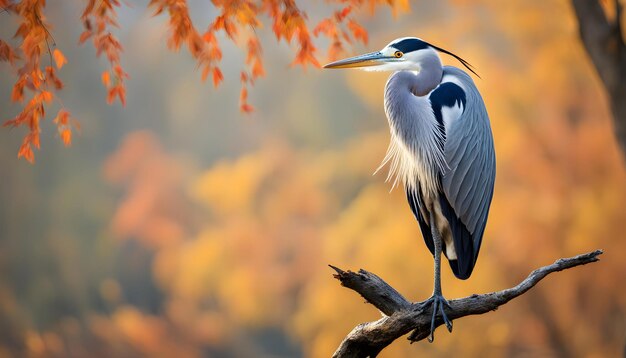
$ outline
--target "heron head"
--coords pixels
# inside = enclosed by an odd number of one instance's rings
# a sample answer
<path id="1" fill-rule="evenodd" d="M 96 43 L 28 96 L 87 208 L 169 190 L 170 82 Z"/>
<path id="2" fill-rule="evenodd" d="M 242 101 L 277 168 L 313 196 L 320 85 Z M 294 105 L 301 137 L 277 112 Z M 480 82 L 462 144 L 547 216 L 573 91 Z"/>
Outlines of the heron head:
<path id="1" fill-rule="evenodd" d="M 467 68 L 475 74 L 470 64 L 458 56 L 448 51 L 428 43 L 416 37 L 405 37 L 394 40 L 379 51 L 332 62 L 324 66 L 324 68 L 355 68 L 370 71 L 399 71 L 403 70 L 420 71 L 424 62 L 432 59 L 440 64 L 438 51 L 452 56 L 461 62 Z"/>

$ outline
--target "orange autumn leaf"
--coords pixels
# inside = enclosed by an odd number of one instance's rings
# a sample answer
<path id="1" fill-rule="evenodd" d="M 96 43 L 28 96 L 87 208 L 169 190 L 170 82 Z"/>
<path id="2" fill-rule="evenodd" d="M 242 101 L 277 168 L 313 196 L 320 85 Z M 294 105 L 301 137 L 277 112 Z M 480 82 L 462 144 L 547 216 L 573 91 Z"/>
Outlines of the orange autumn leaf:
<path id="1" fill-rule="evenodd" d="M 368 42 L 368 34 L 366 30 L 354 20 L 350 20 L 347 25 L 348 27 L 355 39 L 359 40 L 365 44 L 369 43 Z"/>
<path id="2" fill-rule="evenodd" d="M 34 161 L 34 153 L 32 147 L 40 148 L 39 136 L 39 132 L 33 132 L 26 135 L 23 140 L 18 152 L 18 158 L 23 158 L 32 164 Z"/>
<path id="3" fill-rule="evenodd" d="M 352 6 L 345 6 L 341 11 L 337 11 L 335 14 L 335 15 L 338 20 L 338 21 L 342 21 L 350 14 L 352 10 Z"/>
<path id="4" fill-rule="evenodd" d="M 19 149 L 17 158 L 23 158 L 25 159 L 32 164 L 34 163 L 34 154 L 31 147 L 30 142 L 23 142 Z"/>
<path id="5" fill-rule="evenodd" d="M 220 69 L 216 67 L 214 68 L 213 69 L 212 74 L 213 82 L 215 87 L 218 87 L 219 85 L 223 80 L 223 75 Z"/>
<path id="6" fill-rule="evenodd" d="M 240 105 L 240 110 L 245 113 L 250 113 L 254 112 L 254 107 L 247 103 L 243 103 L 245 104 Z"/>
<path id="7" fill-rule="evenodd" d="M 249 104 L 247 100 L 248 98 L 248 91 L 246 87 L 245 86 L 241 88 L 240 95 L 240 110 L 245 113 L 250 113 L 254 111 L 254 107 Z"/>
<path id="8" fill-rule="evenodd" d="M 58 77 L 56 74 L 56 70 L 51 66 L 46 66 L 45 73 L 46 78 L 47 82 L 53 86 L 55 90 L 60 90 L 64 87 L 63 83 Z"/>
<path id="9" fill-rule="evenodd" d="M 211 72 L 211 68 L 207 66 L 205 66 L 202 72 L 201 79 L 202 82 L 205 82 L 208 77 L 208 76 Z"/>
<path id="10" fill-rule="evenodd" d="M 64 128 L 66 129 L 61 130 L 60 135 L 64 145 L 65 146 L 67 147 L 71 145 L 71 139 L 72 133 L 70 129 L 68 128 Z"/>
<path id="11" fill-rule="evenodd" d="M 58 132 L 63 144 L 67 147 L 71 145 L 72 135 L 72 131 L 70 123 L 70 114 L 67 110 L 61 109 L 57 114 L 57 115 L 53 121 L 53 123 L 57 125 Z"/>
<path id="12" fill-rule="evenodd" d="M 53 96 L 51 92 L 47 91 L 43 91 L 38 95 L 40 100 L 40 101 L 49 103 L 50 102 L 52 101 Z"/>
<path id="13" fill-rule="evenodd" d="M 126 89 L 125 87 L 121 85 L 118 85 L 114 88 L 116 88 L 116 94 L 122 106 L 125 106 L 126 104 Z"/>
<path id="14" fill-rule="evenodd" d="M 252 69 L 252 76 L 256 78 L 258 77 L 262 77 L 265 75 L 265 71 L 263 65 L 260 61 L 256 61 L 253 66 Z"/>
<path id="15" fill-rule="evenodd" d="M 38 132 L 34 132 L 30 134 L 29 133 L 31 143 L 35 148 L 40 149 L 40 136 Z"/>
<path id="16" fill-rule="evenodd" d="M 110 74 L 108 71 L 104 71 L 101 76 L 101 79 L 104 86 L 108 88 L 110 85 Z"/>
<path id="17" fill-rule="evenodd" d="M 82 44 L 90 38 L 93 34 L 91 31 L 87 30 L 82 33 L 81 34 L 79 38 L 79 44 Z"/>
<path id="18" fill-rule="evenodd" d="M 13 65 L 15 64 L 15 62 L 18 58 L 17 54 L 16 54 L 14 49 L 8 44 L 0 39 L 0 61 L 6 61 Z"/>
<path id="19" fill-rule="evenodd" d="M 314 28 L 313 33 L 316 36 L 320 36 L 318 35 L 323 34 L 329 37 L 331 37 L 336 34 L 336 27 L 335 23 L 332 18 L 328 18 L 323 20 Z"/>
<path id="20" fill-rule="evenodd" d="M 53 53 L 53 57 L 57 68 L 60 69 L 68 62 L 62 52 L 58 49 L 54 49 Z"/>
<path id="21" fill-rule="evenodd" d="M 107 93 L 107 102 L 109 105 L 113 103 L 117 95 L 117 87 L 113 87 L 115 88 L 111 88 Z"/>
<path id="22" fill-rule="evenodd" d="M 42 77 L 40 74 L 39 69 L 32 71 L 29 77 L 30 81 L 31 82 L 27 82 L 28 87 L 34 90 L 39 90 L 42 84 Z"/>
<path id="23" fill-rule="evenodd" d="M 60 110 L 57 115 L 57 116 L 53 121 L 53 123 L 60 127 L 63 126 L 67 126 L 69 123 L 69 114 L 70 113 L 65 110 Z"/>
<path id="24" fill-rule="evenodd" d="M 24 88 L 26 84 L 26 79 L 22 76 L 14 85 L 12 91 L 11 100 L 14 102 L 20 102 L 24 100 Z"/>

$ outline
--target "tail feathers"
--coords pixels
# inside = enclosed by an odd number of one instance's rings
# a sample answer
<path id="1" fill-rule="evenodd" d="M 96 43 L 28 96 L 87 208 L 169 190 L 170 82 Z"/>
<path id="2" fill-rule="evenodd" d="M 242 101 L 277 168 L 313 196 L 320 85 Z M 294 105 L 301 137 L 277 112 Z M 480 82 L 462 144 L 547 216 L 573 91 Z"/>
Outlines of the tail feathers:
<path id="1" fill-rule="evenodd" d="M 439 197 L 442 211 L 448 222 L 451 230 L 455 249 L 457 256 L 457 260 L 449 260 L 450 267 L 457 278 L 464 280 L 470 277 L 476 262 L 476 256 L 474 252 L 473 238 L 463 222 L 459 219 L 443 193 Z"/>
<path id="2" fill-rule="evenodd" d="M 434 244 L 430 227 L 423 216 L 420 211 L 420 207 L 424 206 L 422 198 L 420 189 L 416 190 L 408 189 L 407 187 L 406 192 L 408 201 L 412 211 L 419 224 L 422 234 L 424 240 L 430 252 L 434 255 Z"/>

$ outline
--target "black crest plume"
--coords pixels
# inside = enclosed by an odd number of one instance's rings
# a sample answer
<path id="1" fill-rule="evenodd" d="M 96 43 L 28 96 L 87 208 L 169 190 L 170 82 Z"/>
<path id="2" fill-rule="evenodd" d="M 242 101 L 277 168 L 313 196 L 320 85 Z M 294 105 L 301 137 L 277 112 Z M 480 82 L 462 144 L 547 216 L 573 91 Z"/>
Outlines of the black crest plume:
<path id="1" fill-rule="evenodd" d="M 449 55 L 453 57 L 463 64 L 465 67 L 479 78 L 482 78 L 473 70 L 474 66 L 473 66 L 468 62 L 459 56 L 446 50 L 431 44 L 429 44 L 432 48 L 438 51 Z"/>

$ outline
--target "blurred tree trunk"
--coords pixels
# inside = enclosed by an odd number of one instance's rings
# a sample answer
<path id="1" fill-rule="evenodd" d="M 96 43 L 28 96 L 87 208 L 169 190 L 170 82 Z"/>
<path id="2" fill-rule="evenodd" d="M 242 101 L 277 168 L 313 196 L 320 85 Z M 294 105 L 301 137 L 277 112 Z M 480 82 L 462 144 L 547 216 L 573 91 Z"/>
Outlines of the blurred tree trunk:
<path id="1" fill-rule="evenodd" d="M 579 23 L 581 39 L 608 93 L 613 119 L 615 135 L 623 155 L 623 158 L 626 162 L 626 46 L 622 29 L 622 13 L 623 7 L 619 0 L 614 0 L 615 17 L 612 21 L 602 8 L 599 0 L 571 0 Z"/>

